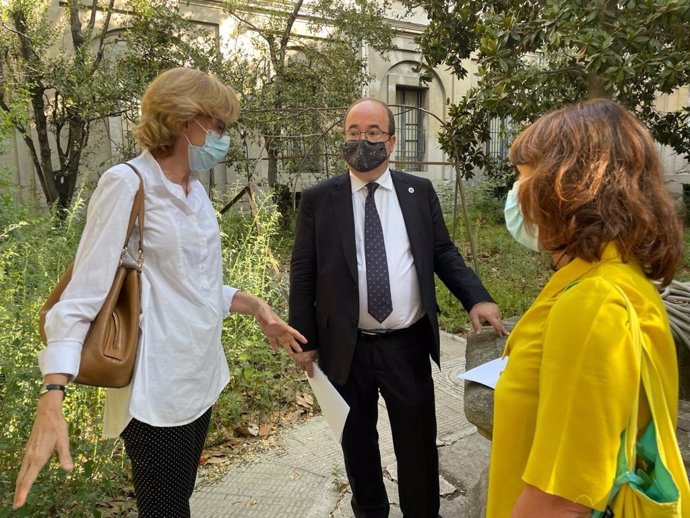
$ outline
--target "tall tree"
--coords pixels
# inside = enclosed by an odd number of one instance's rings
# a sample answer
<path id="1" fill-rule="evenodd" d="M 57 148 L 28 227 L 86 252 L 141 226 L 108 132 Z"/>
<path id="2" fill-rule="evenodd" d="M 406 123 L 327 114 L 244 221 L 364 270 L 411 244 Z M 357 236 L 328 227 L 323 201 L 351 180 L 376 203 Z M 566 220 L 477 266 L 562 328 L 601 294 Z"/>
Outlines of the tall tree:
<path id="1" fill-rule="evenodd" d="M 690 160 L 690 109 L 686 106 L 671 112 L 660 111 L 655 107 L 659 94 L 670 94 L 690 82 L 690 0 L 404 0 L 409 7 L 423 7 L 431 21 L 420 39 L 426 66 L 449 65 L 458 77 L 467 76 L 468 60 L 474 60 L 478 67 L 478 84 L 449 109 L 450 117 L 442 135 L 443 148 L 460 160 L 466 177 L 471 177 L 476 167 L 495 172 L 503 168 L 482 149 L 489 136 L 488 121 L 493 118 L 507 118 L 514 130 L 549 110 L 589 97 L 604 96 L 618 100 L 630 109 L 648 125 L 659 142 L 670 146 L 678 153 Z"/>
<path id="2" fill-rule="evenodd" d="M 2 84 L 0 92 L 0 127 L 16 129 L 26 145 L 45 198 L 49 204 L 56 204 L 63 209 L 69 206 L 77 183 L 84 152 L 94 123 L 110 116 L 130 116 L 137 106 L 137 100 L 149 80 L 163 69 L 184 64 L 207 67 L 216 53 L 215 40 L 203 35 L 177 12 L 178 2 L 171 0 L 129 0 L 121 11 L 115 10 L 115 0 L 91 0 L 89 5 L 76 0 L 68 0 L 63 7 L 49 0 L 8 0 L 0 4 L 0 71 Z"/>
<path id="3" fill-rule="evenodd" d="M 309 156 L 328 153 L 329 131 L 337 125 L 342 112 L 333 112 L 332 108 L 346 106 L 361 94 L 363 86 L 371 79 L 367 74 L 362 49 L 365 44 L 382 53 L 391 48 L 392 30 L 384 19 L 391 2 L 370 0 L 352 2 L 345 0 L 283 0 L 265 3 L 231 0 L 226 3 L 226 8 L 239 24 L 238 33 L 250 35 L 250 51 L 238 47 L 227 61 L 236 65 L 228 71 L 242 95 L 244 115 L 242 122 L 250 130 L 257 132 L 268 157 L 268 185 L 289 181 L 284 177 L 279 178 L 279 162 L 285 166 L 280 171 L 289 177 L 292 172 L 300 173 L 310 168 Z"/>

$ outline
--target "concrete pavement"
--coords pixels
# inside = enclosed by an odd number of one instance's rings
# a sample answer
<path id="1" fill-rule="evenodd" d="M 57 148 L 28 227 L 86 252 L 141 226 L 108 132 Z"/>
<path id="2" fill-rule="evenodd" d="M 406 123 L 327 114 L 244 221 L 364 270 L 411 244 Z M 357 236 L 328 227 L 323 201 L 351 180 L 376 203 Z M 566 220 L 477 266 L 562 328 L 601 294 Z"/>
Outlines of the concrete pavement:
<path id="1" fill-rule="evenodd" d="M 219 482 L 197 488 L 191 500 L 193 518 L 349 518 L 353 516 L 350 506 L 350 495 L 340 448 L 322 417 L 320 416 L 280 434 L 278 447 L 232 468 Z M 485 499 L 480 481 L 488 462 L 490 443 L 478 434 L 475 427 L 466 420 L 463 410 L 463 383 L 455 378 L 458 373 L 464 371 L 466 340 L 449 334 L 441 334 L 441 356 L 442 372 L 433 364 L 433 374 L 435 382 L 441 479 L 441 514 L 446 518 L 480 518 L 483 514 L 482 504 Z M 379 430 L 381 455 L 391 507 L 390 518 L 402 518 L 398 503 L 395 458 L 385 405 L 380 398 Z"/>

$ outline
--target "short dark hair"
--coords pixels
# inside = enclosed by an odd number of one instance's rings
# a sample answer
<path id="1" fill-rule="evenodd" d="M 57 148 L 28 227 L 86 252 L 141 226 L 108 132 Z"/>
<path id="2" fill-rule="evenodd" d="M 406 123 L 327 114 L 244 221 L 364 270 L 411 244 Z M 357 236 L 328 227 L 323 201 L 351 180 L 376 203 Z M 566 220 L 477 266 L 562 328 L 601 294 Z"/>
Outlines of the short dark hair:
<path id="1" fill-rule="evenodd" d="M 343 124 L 347 119 L 347 117 L 352 109 L 357 105 L 363 102 L 367 101 L 371 101 L 376 103 L 384 107 L 388 115 L 389 121 L 387 133 L 390 135 L 395 135 L 395 122 L 393 113 L 386 103 L 378 99 L 372 98 L 360 98 L 355 101 L 348 107 L 346 111 L 343 120 Z"/>

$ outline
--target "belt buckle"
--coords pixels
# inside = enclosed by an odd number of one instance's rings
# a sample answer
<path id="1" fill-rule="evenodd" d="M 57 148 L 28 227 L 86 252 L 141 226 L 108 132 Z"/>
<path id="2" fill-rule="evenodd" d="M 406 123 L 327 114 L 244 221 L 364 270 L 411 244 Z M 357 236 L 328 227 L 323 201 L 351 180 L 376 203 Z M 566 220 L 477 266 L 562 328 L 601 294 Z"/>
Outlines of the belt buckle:
<path id="1" fill-rule="evenodd" d="M 361 330 L 360 328 L 360 333 L 365 336 L 374 337 L 379 337 L 383 336 L 388 332 L 385 330 Z"/>

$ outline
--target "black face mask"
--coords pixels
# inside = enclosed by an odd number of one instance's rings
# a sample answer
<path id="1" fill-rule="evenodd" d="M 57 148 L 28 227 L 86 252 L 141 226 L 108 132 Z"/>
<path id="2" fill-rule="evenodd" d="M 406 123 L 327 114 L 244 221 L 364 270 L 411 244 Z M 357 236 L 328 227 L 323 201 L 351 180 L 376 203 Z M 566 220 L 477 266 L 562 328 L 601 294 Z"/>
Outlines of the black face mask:
<path id="1" fill-rule="evenodd" d="M 342 152 L 344 160 L 355 170 L 359 172 L 369 172 L 383 164 L 388 158 L 388 154 L 385 148 L 385 142 L 374 143 L 364 140 L 358 140 L 356 141 L 347 141 L 343 143 Z"/>

